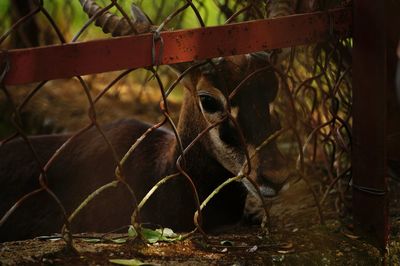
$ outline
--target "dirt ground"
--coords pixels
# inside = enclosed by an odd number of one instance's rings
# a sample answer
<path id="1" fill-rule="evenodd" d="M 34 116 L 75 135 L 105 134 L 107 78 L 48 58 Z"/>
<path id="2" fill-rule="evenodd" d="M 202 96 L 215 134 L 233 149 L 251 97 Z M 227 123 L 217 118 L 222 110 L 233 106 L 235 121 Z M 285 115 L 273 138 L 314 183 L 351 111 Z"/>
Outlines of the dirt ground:
<path id="1" fill-rule="evenodd" d="M 73 241 L 78 254 L 66 251 L 64 240 L 59 239 L 37 239 L 0 244 L 0 261 L 2 265 L 118 265 L 111 262 L 119 259 L 130 260 L 135 259 L 139 261 L 120 261 L 124 265 L 139 265 L 132 262 L 140 262 L 146 265 L 381 265 L 384 258 L 376 247 L 366 243 L 364 239 L 351 232 L 351 225 L 334 218 L 334 212 L 325 211 L 324 215 L 326 219 L 325 225 L 319 224 L 314 202 L 305 184 L 301 181 L 293 185 L 274 202 L 271 209 L 272 231 L 269 235 L 258 226 L 251 226 L 239 225 L 217 235 L 210 235 L 207 240 L 197 233 L 186 240 L 171 243 L 159 242 L 152 244 L 147 244 L 139 240 L 130 241 L 120 244 L 114 243 L 109 239 L 119 239 L 127 235 L 110 235 L 99 242 L 99 235 L 92 234 L 80 235 Z M 400 251 L 399 237 L 400 233 L 400 222 L 398 213 L 392 215 L 393 228 L 389 255 L 386 255 L 386 262 L 390 265 L 399 265 Z M 324 210 L 329 210 L 329 206 L 325 206 Z"/>

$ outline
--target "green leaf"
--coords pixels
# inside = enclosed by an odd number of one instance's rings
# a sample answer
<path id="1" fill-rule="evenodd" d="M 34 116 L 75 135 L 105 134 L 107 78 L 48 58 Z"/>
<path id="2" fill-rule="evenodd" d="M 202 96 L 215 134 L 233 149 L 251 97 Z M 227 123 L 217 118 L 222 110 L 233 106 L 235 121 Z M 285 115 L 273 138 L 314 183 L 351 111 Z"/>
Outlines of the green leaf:
<path id="1" fill-rule="evenodd" d="M 149 229 L 145 228 L 142 228 L 141 231 L 142 236 L 150 243 L 155 243 L 161 240 L 161 233 L 154 230 Z"/>
<path id="2" fill-rule="evenodd" d="M 125 238 L 121 238 L 111 239 L 111 241 L 117 244 L 119 244 L 126 243 L 127 239 L 126 236 Z"/>
<path id="3" fill-rule="evenodd" d="M 130 225 L 128 229 L 128 236 L 132 238 L 136 238 L 138 235 L 138 234 L 135 228 L 131 225 Z"/>
<path id="4" fill-rule="evenodd" d="M 109 262 L 120 265 L 137 266 L 148 264 L 147 265 L 149 264 L 145 263 L 144 263 L 139 260 L 135 259 L 110 259 Z"/>
<path id="5" fill-rule="evenodd" d="M 146 228 L 142 228 L 141 231 L 142 236 L 150 243 L 152 244 L 161 241 L 167 242 L 171 242 L 178 241 L 182 239 L 182 236 L 175 233 L 170 229 L 169 228 L 159 229 L 154 230 Z"/>
<path id="6" fill-rule="evenodd" d="M 156 231 L 160 233 L 163 237 L 172 238 L 176 238 L 178 235 L 175 233 L 174 233 L 172 229 L 168 228 L 165 228 L 161 229 L 156 229 Z"/>

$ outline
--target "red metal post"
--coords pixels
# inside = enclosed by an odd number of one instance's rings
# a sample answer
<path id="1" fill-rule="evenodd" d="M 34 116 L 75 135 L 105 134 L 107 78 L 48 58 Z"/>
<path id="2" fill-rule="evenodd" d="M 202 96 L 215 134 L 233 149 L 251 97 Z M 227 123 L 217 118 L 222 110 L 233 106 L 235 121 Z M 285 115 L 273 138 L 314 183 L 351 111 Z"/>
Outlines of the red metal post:
<path id="1" fill-rule="evenodd" d="M 353 152 L 352 156 L 353 178 L 353 210 L 356 229 L 363 233 L 374 243 L 383 248 L 386 246 L 388 235 L 388 219 L 386 167 L 386 149 L 385 145 L 386 123 L 386 84 L 387 74 L 385 18 L 384 14 L 385 8 L 385 1 L 367 0 L 353 0 L 353 35 L 354 39 L 353 60 Z"/>

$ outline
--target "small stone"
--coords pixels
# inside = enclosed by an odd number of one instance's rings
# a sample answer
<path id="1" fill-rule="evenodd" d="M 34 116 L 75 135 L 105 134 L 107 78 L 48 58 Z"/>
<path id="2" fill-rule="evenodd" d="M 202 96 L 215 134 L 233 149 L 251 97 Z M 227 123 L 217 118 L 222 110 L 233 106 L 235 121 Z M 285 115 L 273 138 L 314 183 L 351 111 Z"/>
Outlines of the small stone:
<path id="1" fill-rule="evenodd" d="M 249 249 L 248 248 L 248 252 L 252 253 L 256 251 L 257 251 L 258 247 L 259 246 L 255 245 Z"/>

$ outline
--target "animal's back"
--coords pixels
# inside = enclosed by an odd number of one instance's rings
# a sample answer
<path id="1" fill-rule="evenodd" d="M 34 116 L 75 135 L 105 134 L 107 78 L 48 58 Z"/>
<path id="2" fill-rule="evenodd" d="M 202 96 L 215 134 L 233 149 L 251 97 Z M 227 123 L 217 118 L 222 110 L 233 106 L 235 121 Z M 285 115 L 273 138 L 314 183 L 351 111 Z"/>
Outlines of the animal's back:
<path id="1" fill-rule="evenodd" d="M 47 173 L 48 186 L 60 199 L 69 214 L 91 193 L 103 185 L 115 180 L 114 173 L 117 165 L 104 139 L 96 129 L 92 128 L 71 142 L 50 167 Z M 25 142 L 21 139 L 17 139 L 0 147 L 0 186 L 3 191 L 0 197 L 0 215 L 4 214 L 17 200 L 26 194 L 40 187 L 38 180 L 40 172 L 34 157 Z M 33 236 L 59 232 L 63 223 L 62 212 L 48 193 L 42 191 L 24 202 L 0 229 L 0 241 L 29 238 Z M 82 211 L 72 223 L 72 229 L 76 231 L 103 231 L 112 230 L 129 223 L 131 214 L 135 203 L 127 189 L 120 183 L 117 188 L 112 188 L 100 195 Z M 152 161 L 153 167 L 140 165 L 148 162 L 139 157 L 149 157 L 159 158 L 163 147 L 168 147 L 173 137 L 168 131 L 160 129 L 153 132 L 137 149 L 127 162 L 124 172 L 131 186 L 136 187 L 135 182 L 141 182 L 141 175 L 148 174 L 142 178 L 154 178 L 154 182 L 148 182 L 147 186 L 141 185 L 138 195 L 140 199 L 148 189 L 158 178 L 156 163 Z M 115 149 L 120 160 L 139 136 L 148 129 L 148 125 L 135 120 L 124 120 L 105 126 L 103 130 Z M 42 164 L 46 163 L 56 150 L 68 139 L 69 135 L 57 135 L 53 136 L 40 136 L 30 138 Z M 136 173 L 134 169 L 142 169 Z"/>

